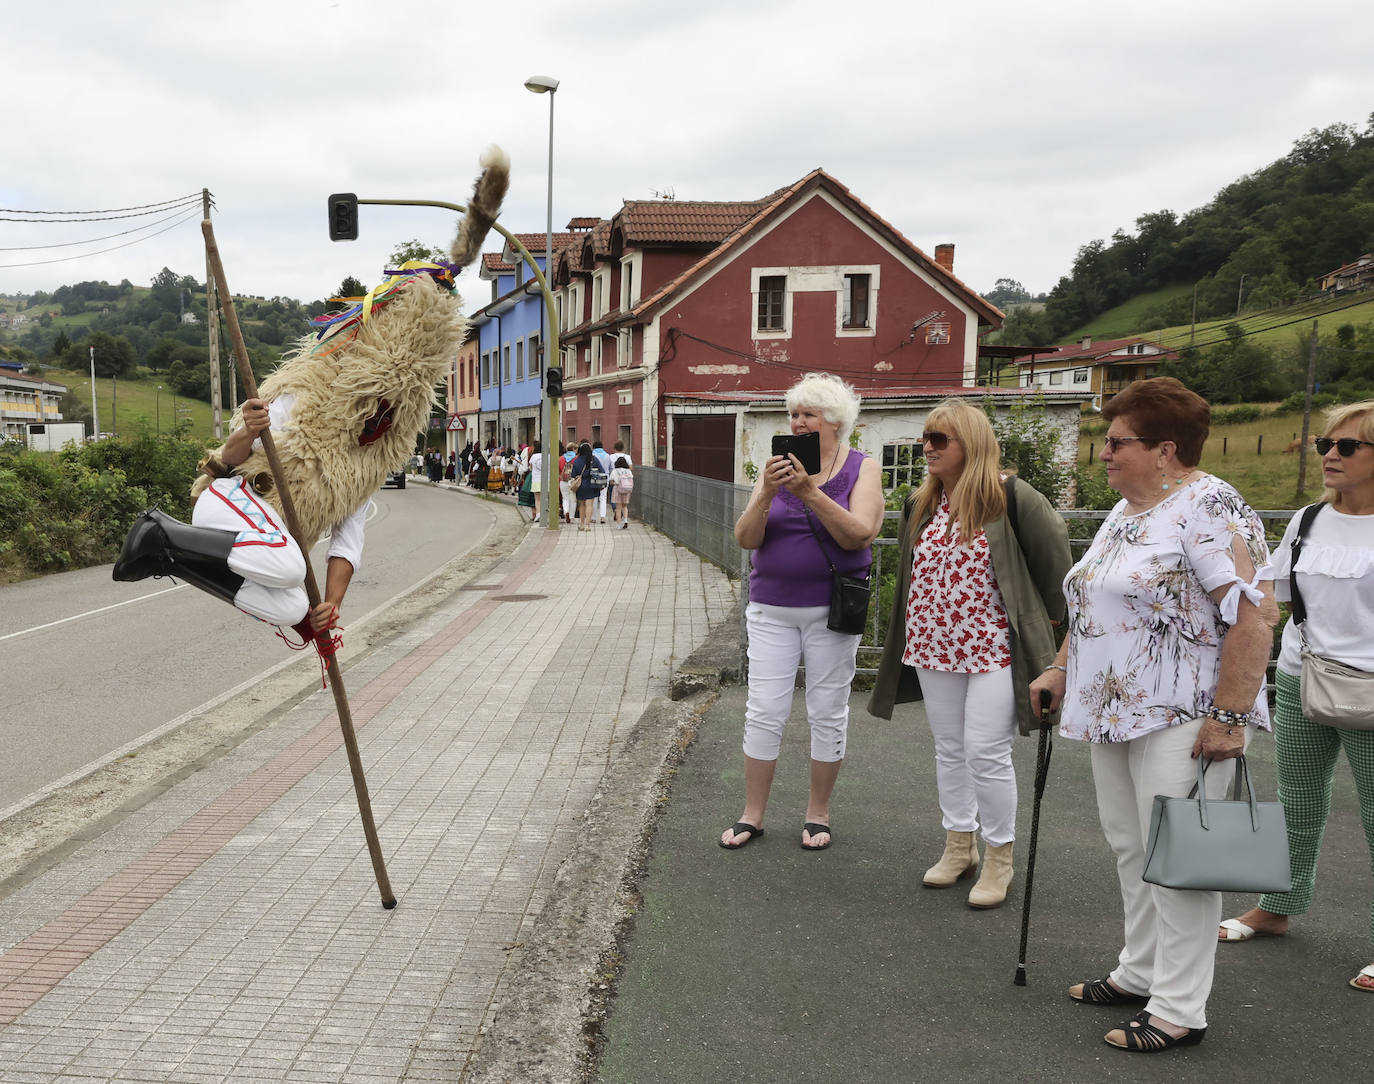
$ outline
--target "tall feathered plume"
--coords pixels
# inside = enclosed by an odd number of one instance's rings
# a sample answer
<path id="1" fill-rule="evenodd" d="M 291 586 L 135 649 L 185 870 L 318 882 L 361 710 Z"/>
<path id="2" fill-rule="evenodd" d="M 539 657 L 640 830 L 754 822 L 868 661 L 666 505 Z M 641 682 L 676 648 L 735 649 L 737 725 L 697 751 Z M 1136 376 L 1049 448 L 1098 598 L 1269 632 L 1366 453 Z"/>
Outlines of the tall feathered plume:
<path id="1" fill-rule="evenodd" d="M 484 240 L 500 211 L 501 204 L 508 187 L 510 164 L 509 156 L 499 146 L 491 145 L 483 152 L 480 162 L 483 170 L 476 183 L 473 196 L 467 207 L 467 211 L 461 222 L 450 252 L 452 260 L 458 267 L 465 267 L 477 258 Z"/>

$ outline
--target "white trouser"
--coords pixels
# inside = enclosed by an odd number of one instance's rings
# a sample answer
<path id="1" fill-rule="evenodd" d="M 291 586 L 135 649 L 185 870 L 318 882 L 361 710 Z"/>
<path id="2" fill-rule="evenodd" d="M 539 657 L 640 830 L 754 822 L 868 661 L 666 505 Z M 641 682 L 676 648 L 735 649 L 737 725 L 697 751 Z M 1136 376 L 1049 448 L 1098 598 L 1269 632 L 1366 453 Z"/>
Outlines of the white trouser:
<path id="1" fill-rule="evenodd" d="M 750 602 L 746 609 L 749 676 L 743 751 L 748 758 L 773 762 L 778 758 L 783 731 L 791 710 L 798 664 L 804 660 L 806 671 L 806 704 L 811 733 L 811 759 L 823 762 L 838 762 L 845 757 L 850 691 L 855 672 L 859 637 L 827 630 L 828 607 L 783 607 Z"/>
<path id="2" fill-rule="evenodd" d="M 276 625 L 291 626 L 302 620 L 308 611 L 308 597 L 304 588 L 305 562 L 297 543 L 280 523 L 278 513 L 239 477 L 215 479 L 197 499 L 193 510 L 192 526 L 237 532 L 227 563 L 230 569 L 245 579 L 234 599 L 234 605 L 255 617 Z"/>
<path id="3" fill-rule="evenodd" d="M 1206 1002 L 1212 986 L 1218 926 L 1222 915 L 1222 893 L 1163 888 L 1140 880 L 1155 794 L 1185 798 L 1196 783 L 1197 763 L 1190 754 L 1204 720 L 1196 719 L 1125 742 L 1091 745 L 1091 761 L 1102 828 L 1116 857 L 1124 910 L 1125 943 L 1110 979 L 1127 992 L 1150 995 L 1147 1010 L 1173 1024 L 1190 1028 L 1206 1027 Z M 1223 797 L 1234 776 L 1235 760 L 1213 762 L 1206 774 L 1208 797 Z"/>
<path id="4" fill-rule="evenodd" d="M 1012 761 L 1012 750 L 1016 735 L 1015 700 L 1010 666 L 988 674 L 967 674 L 917 669 L 925 708 L 935 747 L 937 788 L 945 831 L 975 832 L 981 823 L 984 841 L 991 846 L 1000 846 L 1014 841 L 1017 803 L 1017 787 Z"/>
<path id="5" fill-rule="evenodd" d="M 607 493 L 610 486 L 606 486 L 598 491 L 597 502 L 597 514 L 600 520 L 605 520 L 607 517 Z"/>
<path id="6" fill-rule="evenodd" d="M 570 517 L 576 517 L 578 510 L 575 492 L 575 483 L 560 481 L 559 486 L 563 501 L 563 512 Z"/>

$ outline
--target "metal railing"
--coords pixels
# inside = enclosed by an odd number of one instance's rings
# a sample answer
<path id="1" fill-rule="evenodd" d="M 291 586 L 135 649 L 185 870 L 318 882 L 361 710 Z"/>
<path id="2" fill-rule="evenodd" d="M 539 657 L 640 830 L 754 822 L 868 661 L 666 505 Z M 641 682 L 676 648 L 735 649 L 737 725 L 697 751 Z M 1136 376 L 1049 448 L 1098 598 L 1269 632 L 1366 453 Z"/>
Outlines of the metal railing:
<path id="1" fill-rule="evenodd" d="M 634 500 L 638 517 L 740 581 L 739 602 L 741 673 L 747 673 L 744 609 L 748 601 L 749 553 L 737 545 L 732 528 L 749 500 L 750 488 L 651 467 L 637 467 Z M 894 599 L 899 545 L 895 525 L 901 513 L 889 510 L 885 515 L 884 535 L 875 541 L 870 579 L 873 592 L 866 631 L 859 650 L 859 674 L 875 675 Z M 1071 549 L 1076 560 L 1085 550 L 1108 513 L 1103 510 L 1060 510 L 1069 527 Z M 1281 536 L 1295 510 L 1257 510 L 1272 546 Z"/>

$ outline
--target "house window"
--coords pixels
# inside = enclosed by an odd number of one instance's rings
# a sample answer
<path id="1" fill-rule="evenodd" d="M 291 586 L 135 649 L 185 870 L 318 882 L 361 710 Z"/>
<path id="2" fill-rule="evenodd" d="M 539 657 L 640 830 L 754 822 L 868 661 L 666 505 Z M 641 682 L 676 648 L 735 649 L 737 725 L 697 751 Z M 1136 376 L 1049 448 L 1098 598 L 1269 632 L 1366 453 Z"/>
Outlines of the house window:
<path id="1" fill-rule="evenodd" d="M 481 356 L 481 387 L 487 387 L 491 386 L 491 357 L 490 352 L 484 352 Z"/>
<path id="2" fill-rule="evenodd" d="M 599 273 L 593 276 L 592 313 L 592 319 L 599 319 L 603 312 L 603 278 Z"/>
<path id="3" fill-rule="evenodd" d="M 1062 385 L 1064 380 L 1064 371 L 1054 371 L 1049 374 L 1049 383 L 1052 385 Z"/>
<path id="4" fill-rule="evenodd" d="M 902 485 L 916 486 L 925 478 L 925 463 L 921 446 L 914 441 L 885 443 L 882 452 L 882 483 L 884 490 L 890 491 Z"/>
<path id="5" fill-rule="evenodd" d="M 524 378 L 525 348 L 525 344 L 523 340 L 518 340 L 515 345 L 515 381 L 522 381 Z"/>
<path id="6" fill-rule="evenodd" d="M 592 430 L 592 442 L 594 446 L 601 440 L 601 426 L 598 424 L 593 424 L 591 428 Z"/>
<path id="7" fill-rule="evenodd" d="M 528 348 L 529 376 L 534 377 L 538 376 L 542 380 L 544 362 L 538 334 L 532 334 L 528 340 Z"/>
<path id="8" fill-rule="evenodd" d="M 617 367 L 622 368 L 628 367 L 631 363 L 630 359 L 631 347 L 631 331 L 623 330 L 618 334 L 617 343 Z"/>
<path id="9" fill-rule="evenodd" d="M 511 347 L 508 342 L 501 347 L 503 360 L 502 371 L 502 384 L 510 384 L 511 380 Z"/>
<path id="10" fill-rule="evenodd" d="M 778 331 L 785 330 L 785 310 L 786 276 L 761 276 L 759 280 L 757 329 L 761 331 Z"/>
<path id="11" fill-rule="evenodd" d="M 1073 382 L 1075 385 L 1080 384 L 1088 384 L 1090 379 L 1090 373 L 1088 369 L 1076 369 L 1073 374 Z"/>
<path id="12" fill-rule="evenodd" d="M 588 375 L 597 375 L 601 372 L 602 350 L 602 335 L 592 335 Z"/>
<path id="13" fill-rule="evenodd" d="M 869 274 L 846 274 L 844 279 L 842 324 L 844 328 L 869 328 L 869 298 L 870 278 Z"/>
<path id="14" fill-rule="evenodd" d="M 632 429 L 630 425 L 620 425 L 618 428 L 618 443 L 622 443 L 627 454 L 632 447 L 631 437 Z"/>
<path id="15" fill-rule="evenodd" d="M 633 302 L 633 261 L 628 260 L 621 262 L 621 310 L 628 310 Z"/>

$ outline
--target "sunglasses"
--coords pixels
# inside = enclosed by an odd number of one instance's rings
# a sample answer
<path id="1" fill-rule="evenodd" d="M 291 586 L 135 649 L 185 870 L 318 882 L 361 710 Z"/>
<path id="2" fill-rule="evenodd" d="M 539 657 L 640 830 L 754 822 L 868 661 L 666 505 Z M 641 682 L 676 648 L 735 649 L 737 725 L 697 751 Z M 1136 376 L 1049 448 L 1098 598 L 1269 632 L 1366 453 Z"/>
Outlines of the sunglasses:
<path id="1" fill-rule="evenodd" d="M 928 443 L 935 451 L 942 451 L 946 449 L 950 439 L 949 435 L 942 432 L 934 431 L 928 431 L 922 433 L 919 439 L 919 444 L 923 447 Z"/>
<path id="2" fill-rule="evenodd" d="M 1156 443 L 1149 438 L 1137 436 L 1131 436 L 1129 437 L 1108 437 L 1104 438 L 1104 445 L 1112 454 L 1116 454 L 1122 446 L 1134 442 L 1142 442 L 1147 444 Z"/>
<path id="3" fill-rule="evenodd" d="M 1334 446 L 1341 458 L 1348 458 L 1354 455 L 1360 446 L 1374 446 L 1374 442 L 1368 442 L 1350 438 L 1335 440 L 1325 437 L 1314 438 L 1314 445 L 1318 453 L 1323 456 L 1328 454 Z"/>

